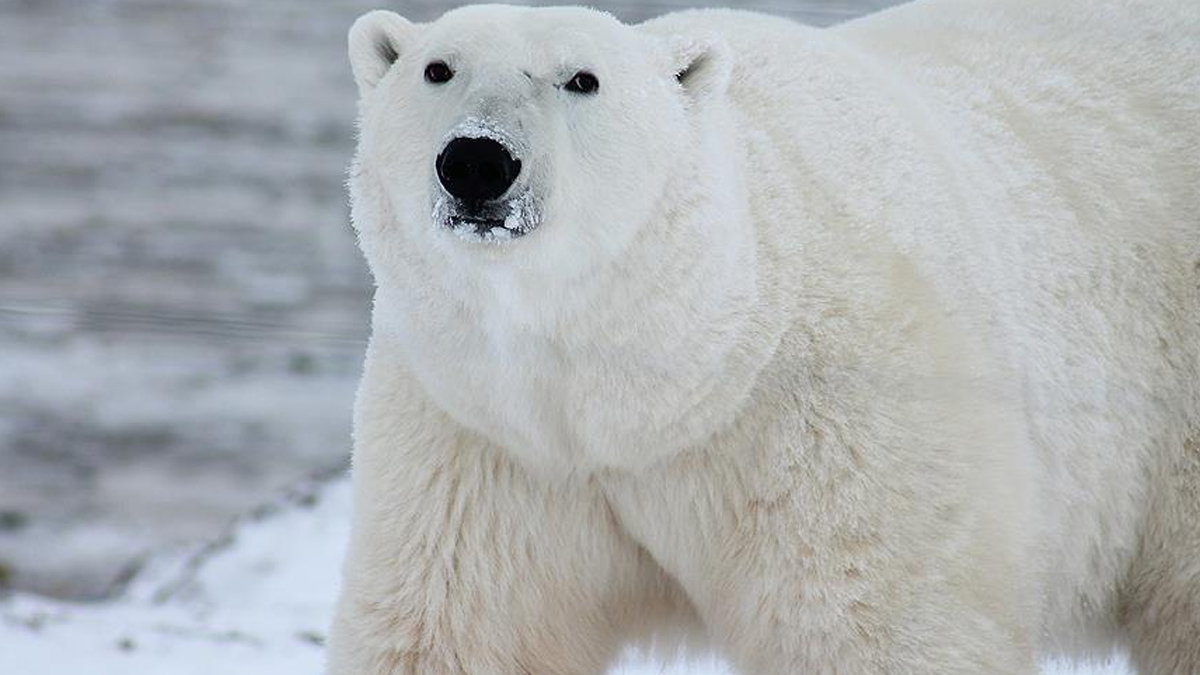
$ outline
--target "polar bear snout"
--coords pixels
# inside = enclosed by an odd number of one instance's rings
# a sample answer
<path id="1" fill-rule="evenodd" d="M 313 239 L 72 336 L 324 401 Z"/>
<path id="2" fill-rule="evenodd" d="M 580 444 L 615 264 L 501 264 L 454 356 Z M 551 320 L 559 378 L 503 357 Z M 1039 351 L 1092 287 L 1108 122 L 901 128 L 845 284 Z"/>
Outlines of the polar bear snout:
<path id="1" fill-rule="evenodd" d="M 450 141 L 436 158 L 436 172 L 439 181 L 447 193 L 467 204 L 473 205 L 499 198 L 512 186 L 521 170 L 521 162 L 501 143 L 493 139 L 484 137 L 459 137 Z"/>
<path id="2" fill-rule="evenodd" d="M 435 162 L 436 180 L 441 189 L 434 198 L 433 220 L 444 228 L 469 240 L 494 242 L 521 237 L 537 227 L 541 219 L 541 201 L 536 199 L 528 178 L 518 181 L 522 174 L 522 161 L 512 147 L 524 147 L 494 124 L 486 124 L 471 118 L 456 128 L 437 156 Z"/>

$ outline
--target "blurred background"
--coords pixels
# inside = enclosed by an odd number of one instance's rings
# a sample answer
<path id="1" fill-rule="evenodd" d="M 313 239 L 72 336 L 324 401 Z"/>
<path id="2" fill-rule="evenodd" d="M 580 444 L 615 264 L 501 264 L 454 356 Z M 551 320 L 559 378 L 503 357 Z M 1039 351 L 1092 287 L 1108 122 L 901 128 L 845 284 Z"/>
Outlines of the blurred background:
<path id="1" fill-rule="evenodd" d="M 371 0 L 0 0 L 0 592 L 14 589 L 74 600 L 97 600 L 116 594 L 151 554 L 213 538 L 227 523 L 299 481 L 338 475 L 348 460 L 350 407 L 368 326 L 371 284 L 350 230 L 343 181 L 353 144 L 354 91 L 345 55 L 345 32 L 358 14 L 381 5 Z M 828 25 L 889 4 L 889 0 L 769 1 L 732 4 Z M 630 22 L 698 3 L 683 0 L 592 2 Z M 383 4 L 415 20 L 430 20 L 455 5 L 431 0 Z"/>

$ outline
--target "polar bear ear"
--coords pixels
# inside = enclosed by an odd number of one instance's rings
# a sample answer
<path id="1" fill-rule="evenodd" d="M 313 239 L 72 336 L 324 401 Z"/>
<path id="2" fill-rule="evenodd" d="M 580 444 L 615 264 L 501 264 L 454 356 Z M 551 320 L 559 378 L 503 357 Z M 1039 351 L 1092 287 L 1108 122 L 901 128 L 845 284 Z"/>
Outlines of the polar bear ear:
<path id="1" fill-rule="evenodd" d="M 714 33 L 689 36 L 674 35 L 670 37 L 668 43 L 670 51 L 673 75 L 684 91 L 691 99 L 700 102 L 723 95 L 727 87 L 732 67 L 732 57 L 728 46 L 722 38 Z"/>
<path id="2" fill-rule="evenodd" d="M 376 10 L 367 13 L 358 18 L 349 31 L 349 56 L 354 78 L 362 96 L 374 88 L 404 51 L 416 33 L 416 26 L 401 16 L 390 11 Z"/>

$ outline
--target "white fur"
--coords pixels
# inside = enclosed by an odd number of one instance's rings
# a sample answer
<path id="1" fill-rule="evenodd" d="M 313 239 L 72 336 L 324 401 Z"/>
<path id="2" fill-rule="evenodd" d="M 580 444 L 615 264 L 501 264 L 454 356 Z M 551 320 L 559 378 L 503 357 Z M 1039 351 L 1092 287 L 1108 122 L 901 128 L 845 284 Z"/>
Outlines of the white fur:
<path id="1" fill-rule="evenodd" d="M 329 651 L 333 675 L 600 674 L 625 640 L 692 636 L 713 643 L 744 673 L 1032 673 L 1046 653 L 1097 654 L 1126 639 L 1141 673 L 1200 673 L 1200 95 L 1200 6 L 1190 0 L 922 0 L 829 30 L 817 30 L 761 15 L 723 11 L 682 12 L 631 28 L 593 10 L 468 7 L 421 26 L 385 12 L 365 15 L 351 32 L 351 60 L 360 90 L 361 138 L 351 180 L 355 227 L 378 285 L 371 342 L 356 409 L 354 533 Z M 434 156 L 463 124 L 499 135 L 523 157 L 518 185 L 540 225 L 524 238 L 473 242 L 436 225 Z M 582 97 L 559 86 L 582 68 L 599 76 L 599 93 Z M 423 82 L 423 67 L 444 58 L 456 74 L 442 86 Z"/>

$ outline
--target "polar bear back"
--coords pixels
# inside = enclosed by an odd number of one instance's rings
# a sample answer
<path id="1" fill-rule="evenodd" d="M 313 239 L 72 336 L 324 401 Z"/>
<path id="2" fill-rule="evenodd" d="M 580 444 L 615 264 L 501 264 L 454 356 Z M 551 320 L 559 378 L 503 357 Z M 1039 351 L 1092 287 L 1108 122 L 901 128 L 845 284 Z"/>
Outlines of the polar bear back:
<path id="1" fill-rule="evenodd" d="M 939 275 L 949 295 L 983 310 L 977 326 L 992 325 L 1025 392 L 1030 431 L 1039 452 L 1047 527 L 1048 573 L 1063 591 L 1051 599 L 1051 625 L 1089 624 L 1088 608 L 1103 606 L 1102 591 L 1125 566 L 1137 536 L 1153 476 L 1171 463 L 1200 431 L 1200 167 L 1200 5 L 1190 2 L 999 3 L 958 13 L 959 4 L 942 1 L 943 12 L 908 10 L 848 28 L 846 33 L 911 80 L 913 88 L 934 112 L 971 216 L 963 223 L 913 223 L 897 235 Z"/>
<path id="2" fill-rule="evenodd" d="M 803 241 L 812 229 L 884 233 L 938 288 L 946 305 L 964 318 L 1006 365 L 1004 371 L 1019 390 L 1038 467 L 1049 589 L 1048 626 L 1087 625 L 1135 549 L 1150 479 L 1200 432 L 1200 115 L 1200 4 L 1189 0 L 1154 2 L 922 0 L 824 31 L 765 16 L 725 11 L 688 12 L 651 23 L 652 30 L 719 32 L 736 56 L 729 94 L 749 148 L 749 165 L 769 164 L 774 171 L 756 183 L 760 230 Z"/>

